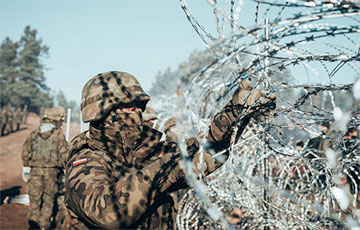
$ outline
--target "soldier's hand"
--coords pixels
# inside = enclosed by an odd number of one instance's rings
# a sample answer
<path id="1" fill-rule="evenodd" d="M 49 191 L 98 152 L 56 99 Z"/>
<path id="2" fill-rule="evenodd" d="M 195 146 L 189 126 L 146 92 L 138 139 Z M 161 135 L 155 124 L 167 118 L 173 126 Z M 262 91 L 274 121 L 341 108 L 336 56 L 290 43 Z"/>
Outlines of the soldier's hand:
<path id="1" fill-rule="evenodd" d="M 269 115 L 271 110 L 275 109 L 276 105 L 275 103 L 276 99 L 276 95 L 273 93 L 269 93 L 268 91 L 262 90 L 257 89 L 251 90 L 251 82 L 248 80 L 244 80 L 240 83 L 239 87 L 234 94 L 232 100 L 232 104 L 242 106 L 242 113 L 246 111 L 246 115 L 254 115 L 255 118 L 263 121 L 265 116 Z"/>
<path id="2" fill-rule="evenodd" d="M 241 220 L 243 216 L 243 213 L 241 209 L 239 208 L 235 208 L 235 210 L 234 208 L 226 218 L 230 224 L 237 225 L 241 223 Z"/>
<path id="3" fill-rule="evenodd" d="M 202 168 L 200 168 L 200 153 L 199 148 L 200 150 L 200 144 L 196 138 L 189 138 L 185 140 L 187 145 L 187 151 L 192 161 L 194 167 L 193 170 L 194 173 L 199 176 L 200 172 L 204 172 L 206 176 L 217 168 L 217 164 L 213 157 L 208 153 L 206 152 L 203 153 L 203 157 L 202 159 L 203 161 Z"/>

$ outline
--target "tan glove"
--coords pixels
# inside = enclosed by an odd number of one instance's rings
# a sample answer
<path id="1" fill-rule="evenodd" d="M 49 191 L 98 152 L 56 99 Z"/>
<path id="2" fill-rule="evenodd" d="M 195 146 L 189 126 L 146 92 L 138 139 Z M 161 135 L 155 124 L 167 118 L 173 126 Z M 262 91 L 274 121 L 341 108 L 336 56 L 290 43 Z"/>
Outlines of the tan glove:
<path id="1" fill-rule="evenodd" d="M 233 105 L 239 105 L 243 106 L 243 112 L 247 113 L 244 115 L 253 115 L 257 119 L 263 121 L 265 117 L 269 115 L 271 110 L 275 109 L 276 106 L 275 101 L 277 96 L 273 93 L 269 94 L 269 92 L 264 90 L 255 89 L 251 91 L 251 82 L 248 80 L 244 80 L 240 83 L 239 87 L 234 94 L 232 100 Z"/>
<path id="2" fill-rule="evenodd" d="M 187 150 L 189 154 L 192 159 L 192 162 L 194 166 L 194 172 L 196 175 L 200 175 L 200 171 L 201 171 L 206 175 L 210 174 L 212 172 L 220 166 L 209 153 L 205 152 L 203 154 L 203 162 L 202 169 L 199 168 L 200 164 L 200 156 L 199 147 L 200 145 L 196 138 L 189 138 L 185 140 L 187 145 Z"/>
<path id="3" fill-rule="evenodd" d="M 237 225 L 241 223 L 242 222 L 243 214 L 242 210 L 239 208 L 235 208 L 235 210 L 234 208 L 226 218 L 230 224 Z"/>

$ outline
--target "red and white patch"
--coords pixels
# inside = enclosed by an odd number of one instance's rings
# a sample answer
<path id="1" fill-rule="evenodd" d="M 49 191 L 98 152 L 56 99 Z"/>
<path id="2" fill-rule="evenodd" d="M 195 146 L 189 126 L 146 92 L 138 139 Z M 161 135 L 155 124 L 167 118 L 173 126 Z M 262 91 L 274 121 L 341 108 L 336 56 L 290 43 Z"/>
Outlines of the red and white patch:
<path id="1" fill-rule="evenodd" d="M 85 159 L 79 159 L 81 160 L 74 161 L 72 165 L 75 166 L 85 163 L 88 161 L 87 158 L 83 158 Z"/>

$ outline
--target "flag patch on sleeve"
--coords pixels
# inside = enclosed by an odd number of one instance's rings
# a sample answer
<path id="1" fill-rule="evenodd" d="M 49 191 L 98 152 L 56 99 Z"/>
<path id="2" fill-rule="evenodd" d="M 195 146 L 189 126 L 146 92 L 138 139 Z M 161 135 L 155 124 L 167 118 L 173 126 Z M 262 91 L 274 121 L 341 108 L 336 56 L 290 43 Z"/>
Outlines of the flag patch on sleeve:
<path id="1" fill-rule="evenodd" d="M 84 158 L 73 162 L 72 165 L 75 166 L 85 163 L 88 161 L 87 158 Z"/>

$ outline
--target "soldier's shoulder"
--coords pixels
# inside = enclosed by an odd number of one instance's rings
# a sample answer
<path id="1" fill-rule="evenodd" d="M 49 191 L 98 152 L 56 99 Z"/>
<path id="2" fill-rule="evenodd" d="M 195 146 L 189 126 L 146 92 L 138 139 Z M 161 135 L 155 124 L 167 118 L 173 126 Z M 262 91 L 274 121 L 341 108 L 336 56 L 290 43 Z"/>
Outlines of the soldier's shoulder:
<path id="1" fill-rule="evenodd" d="M 73 138 L 70 142 L 70 145 L 76 147 L 77 149 L 81 146 L 79 145 L 86 145 L 87 143 L 87 132 L 82 132 L 84 133 L 80 133 Z"/>
<path id="2" fill-rule="evenodd" d="M 92 166 L 102 166 L 106 167 L 106 161 L 104 161 L 96 150 L 93 150 L 89 148 L 83 148 L 80 150 L 75 154 L 70 157 L 66 162 L 66 168 L 67 170 L 75 168 L 82 168 L 82 166 L 89 166 L 89 164 Z"/>
<path id="3" fill-rule="evenodd" d="M 34 142 L 39 136 L 40 131 L 39 128 L 34 130 L 27 136 L 25 143 L 23 144 L 26 145 Z"/>
<path id="4" fill-rule="evenodd" d="M 65 136 L 64 132 L 63 132 L 62 128 L 55 128 L 54 131 L 55 134 Z"/>
<path id="5" fill-rule="evenodd" d="M 33 138 L 37 137 L 40 133 L 40 128 L 37 128 L 33 130 L 29 135 L 29 137 Z"/>
<path id="6" fill-rule="evenodd" d="M 69 146 L 68 156 L 66 160 L 67 164 L 70 161 L 75 159 L 82 155 L 86 155 L 90 153 L 88 152 L 91 152 L 91 149 L 88 148 L 86 133 L 81 133 L 76 136 L 70 141 Z"/>
<path id="7" fill-rule="evenodd" d="M 72 167 L 80 165 L 87 163 L 91 161 L 95 161 L 102 165 L 106 165 L 111 160 L 104 151 L 99 150 L 90 148 L 88 144 L 89 139 L 87 138 L 87 134 L 86 132 L 78 135 L 74 138 L 72 140 L 70 144 L 70 146 L 68 158 L 66 161 L 66 166 L 68 167 Z"/>
<path id="8" fill-rule="evenodd" d="M 52 134 L 53 137 L 57 140 L 61 139 L 65 140 L 65 138 L 66 140 L 65 135 L 62 129 L 60 128 L 55 128 Z"/>

